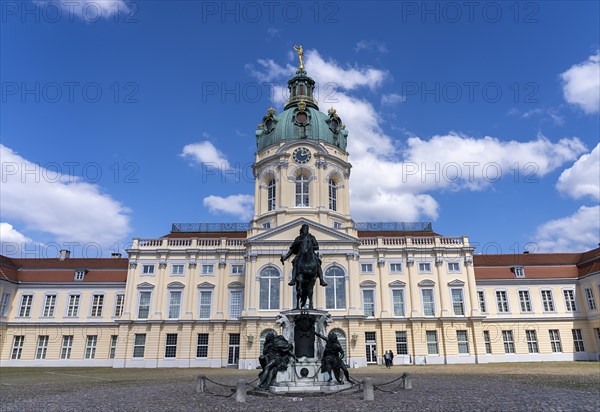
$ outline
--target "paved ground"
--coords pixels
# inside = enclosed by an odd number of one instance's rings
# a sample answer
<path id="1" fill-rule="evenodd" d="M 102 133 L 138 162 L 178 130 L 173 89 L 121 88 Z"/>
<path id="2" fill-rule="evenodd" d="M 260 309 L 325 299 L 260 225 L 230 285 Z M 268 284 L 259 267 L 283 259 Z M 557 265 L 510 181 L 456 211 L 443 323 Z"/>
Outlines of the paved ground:
<path id="1" fill-rule="evenodd" d="M 325 396 L 273 397 L 249 395 L 246 404 L 237 404 L 234 397 L 224 397 L 231 393 L 230 388 L 208 383 L 208 389 L 217 395 L 195 393 L 196 377 L 202 372 L 214 381 L 233 386 L 239 377 L 251 381 L 256 378 L 256 371 L 242 371 L 227 369 L 151 369 L 71 368 L 0 368 L 0 411 L 220 411 L 379 411 L 600 411 L 600 363 L 568 362 L 521 364 L 397 366 L 389 370 L 379 367 L 350 370 L 351 376 L 360 381 L 367 376 L 372 377 L 376 385 L 391 381 L 406 371 L 413 376 L 413 390 L 394 390 L 395 384 L 380 387 L 393 393 L 376 390 L 374 402 L 362 401 L 362 391 Z"/>

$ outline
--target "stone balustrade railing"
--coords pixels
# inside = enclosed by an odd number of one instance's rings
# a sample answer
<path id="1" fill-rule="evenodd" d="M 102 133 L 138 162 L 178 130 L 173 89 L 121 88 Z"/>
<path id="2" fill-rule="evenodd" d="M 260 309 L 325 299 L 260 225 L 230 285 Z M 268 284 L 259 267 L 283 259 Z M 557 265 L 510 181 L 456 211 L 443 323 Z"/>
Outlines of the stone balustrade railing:
<path id="1" fill-rule="evenodd" d="M 418 237 L 383 237 L 364 237 L 359 239 L 361 246 L 386 247 L 395 246 L 418 247 L 432 247 L 465 246 L 469 246 L 468 239 L 467 237 L 444 237 L 436 236 L 426 237 L 422 236 Z"/>
<path id="2" fill-rule="evenodd" d="M 143 239 L 137 238 L 133 240 L 133 249 L 144 249 L 167 248 L 242 248 L 244 245 L 244 239 L 218 238 L 171 238 Z"/>

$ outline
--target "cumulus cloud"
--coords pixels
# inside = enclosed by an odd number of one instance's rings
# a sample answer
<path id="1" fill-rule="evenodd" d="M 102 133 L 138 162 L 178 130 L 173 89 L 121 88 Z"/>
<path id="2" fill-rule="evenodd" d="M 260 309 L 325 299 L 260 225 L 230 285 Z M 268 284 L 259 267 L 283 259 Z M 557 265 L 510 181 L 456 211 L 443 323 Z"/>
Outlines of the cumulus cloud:
<path id="1" fill-rule="evenodd" d="M 228 169 L 230 165 L 225 155 L 219 150 L 209 141 L 200 142 L 189 144 L 184 147 L 180 155 L 181 156 L 197 164 L 205 166 L 210 166 L 222 171 Z"/>
<path id="2" fill-rule="evenodd" d="M 581 206 L 579 210 L 570 216 L 549 221 L 537 228 L 534 239 L 538 246 L 540 252 L 581 252 L 596 247 L 599 241 L 600 227 L 600 206 L 595 206 L 591 207 Z"/>
<path id="3" fill-rule="evenodd" d="M 591 152 L 583 155 L 569 168 L 563 171 L 558 180 L 556 188 L 562 193 L 576 199 L 587 197 L 596 200 L 600 200 L 600 144 L 598 144 Z"/>
<path id="4" fill-rule="evenodd" d="M 368 100 L 356 96 L 353 91 L 360 87 L 374 89 L 380 86 L 387 76 L 386 71 L 371 68 L 347 67 L 323 58 L 316 51 L 310 50 L 305 53 L 307 70 L 311 76 L 321 82 L 338 81 L 338 90 L 333 94 L 321 89 L 317 93 L 322 111 L 333 105 L 349 131 L 348 149 L 353 166 L 351 178 L 350 191 L 353 217 L 358 220 L 383 220 L 412 221 L 424 218 L 435 219 L 439 212 L 439 204 L 429 192 L 440 190 L 482 190 L 501 178 L 514 178 L 517 172 L 520 179 L 528 178 L 533 182 L 567 162 L 575 160 L 586 149 L 578 138 L 566 138 L 554 143 L 544 136 L 538 136 L 528 141 L 503 141 L 494 137 L 473 137 L 452 133 L 427 139 L 414 136 L 407 139 L 405 147 L 399 147 L 395 138 L 386 134 L 381 127 L 380 114 Z M 284 70 L 275 63 L 275 68 L 263 77 L 276 78 L 283 83 L 294 71 L 289 71 L 283 75 Z M 285 96 L 275 93 L 273 100 L 277 104 L 285 102 Z"/>
<path id="5" fill-rule="evenodd" d="M 4 145 L 0 145 L 0 157 L 2 161 L 2 169 L 0 191 L 0 206 L 4 219 L 13 219 L 23 223 L 25 230 L 34 230 L 48 233 L 60 242 L 94 242 L 103 246 L 123 241 L 130 231 L 128 214 L 130 210 L 107 194 L 103 193 L 99 186 L 84 181 L 78 177 L 58 173 L 31 162 Z M 10 232 L 13 236 L 17 236 L 14 232 Z"/>
<path id="6" fill-rule="evenodd" d="M 600 50 L 595 55 L 591 55 L 586 61 L 574 65 L 560 75 L 563 82 L 563 96 L 567 102 L 579 107 L 585 112 L 589 114 L 598 113 L 600 110 Z"/>
<path id="7" fill-rule="evenodd" d="M 237 194 L 223 197 L 212 195 L 203 199 L 204 206 L 207 207 L 210 213 L 215 215 L 224 214 L 232 215 L 242 220 L 247 221 L 253 216 L 254 199 L 252 195 Z"/>
<path id="8" fill-rule="evenodd" d="M 381 100 L 381 104 L 384 105 L 396 105 L 396 104 L 405 102 L 406 101 L 406 97 L 396 93 L 392 93 L 390 94 L 386 94 L 382 95 Z"/>
<path id="9" fill-rule="evenodd" d="M 33 0 L 41 8 L 54 7 L 60 7 L 67 17 L 75 16 L 85 21 L 92 22 L 102 19 L 108 19 L 115 15 L 121 14 L 125 15 L 129 15 L 136 10 L 131 8 L 131 3 L 125 0 L 78 0 L 74 1 L 70 0 Z"/>
<path id="10" fill-rule="evenodd" d="M 0 222 L 0 242 L 5 243 L 14 243 L 19 244 L 28 243 L 32 242 L 31 238 L 24 235 L 15 229 L 11 224 L 4 222 Z"/>

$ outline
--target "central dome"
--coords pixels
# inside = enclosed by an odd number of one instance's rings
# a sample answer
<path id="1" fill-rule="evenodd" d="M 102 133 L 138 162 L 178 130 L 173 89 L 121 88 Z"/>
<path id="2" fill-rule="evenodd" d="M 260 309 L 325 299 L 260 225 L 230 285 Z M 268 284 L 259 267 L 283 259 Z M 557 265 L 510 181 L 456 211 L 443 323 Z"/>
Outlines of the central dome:
<path id="1" fill-rule="evenodd" d="M 283 112 L 276 114 L 276 109 L 270 108 L 256 131 L 257 148 L 258 152 L 272 145 L 278 144 L 283 141 L 301 140 L 305 139 L 319 141 L 336 146 L 342 150 L 346 151 L 348 133 L 336 112 L 332 107 L 327 114 L 320 112 L 317 103 L 313 97 L 315 83 L 313 79 L 308 76 L 302 65 L 296 72 L 295 76 L 288 81 L 288 87 L 290 95 Z"/>

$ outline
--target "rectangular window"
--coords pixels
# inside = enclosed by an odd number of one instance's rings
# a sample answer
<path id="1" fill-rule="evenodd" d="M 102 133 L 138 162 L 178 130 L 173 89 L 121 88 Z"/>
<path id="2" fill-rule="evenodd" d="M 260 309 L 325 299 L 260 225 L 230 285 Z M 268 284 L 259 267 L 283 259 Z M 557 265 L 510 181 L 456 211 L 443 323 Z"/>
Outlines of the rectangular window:
<path id="1" fill-rule="evenodd" d="M 184 265 L 182 264 L 174 264 L 173 266 L 172 264 L 172 269 L 171 274 L 176 275 L 183 275 L 184 271 Z"/>
<path id="2" fill-rule="evenodd" d="M 98 294 L 94 294 L 93 297 L 91 313 L 92 318 L 93 317 L 100 317 L 102 314 L 104 295 Z"/>
<path id="3" fill-rule="evenodd" d="M 525 290 L 520 290 L 518 292 L 520 304 L 521 312 L 531 312 L 531 302 L 530 295 L 529 291 Z"/>
<path id="4" fill-rule="evenodd" d="M 583 339 L 581 329 L 572 329 L 573 342 L 574 346 L 574 351 L 577 352 L 583 352 L 585 351 Z"/>
<path id="5" fill-rule="evenodd" d="M 393 305 L 394 316 L 401 316 L 399 317 L 405 316 L 404 305 L 404 290 L 400 289 L 393 289 L 392 291 Z"/>
<path id="6" fill-rule="evenodd" d="M 10 296 L 10 294 L 8 293 L 3 293 L 0 302 L 0 316 L 6 316 L 6 312 L 7 313 Z"/>
<path id="7" fill-rule="evenodd" d="M 457 316 L 463 316 L 464 314 L 464 308 L 463 293 L 462 289 L 451 289 L 452 300 L 454 313 Z"/>
<path id="8" fill-rule="evenodd" d="M 228 365 L 237 365 L 239 360 L 240 348 L 240 334 L 229 334 L 228 358 Z"/>
<path id="9" fill-rule="evenodd" d="M 537 334 L 535 330 L 526 330 L 526 339 L 529 353 L 539 353 L 537 337 Z"/>
<path id="10" fill-rule="evenodd" d="M 433 289 L 422 289 L 422 293 L 423 311 L 424 316 L 434 316 L 435 312 L 434 300 L 433 293 Z"/>
<path id="11" fill-rule="evenodd" d="M 565 300 L 566 311 L 569 312 L 574 312 L 578 309 L 576 309 L 575 294 L 574 290 L 564 290 L 563 292 Z"/>
<path id="12" fill-rule="evenodd" d="M 79 308 L 80 295 L 69 295 L 68 301 L 67 312 L 67 317 L 77 317 L 78 315 L 78 306 Z"/>
<path id="13" fill-rule="evenodd" d="M 165 357 L 166 358 L 176 358 L 177 344 L 177 334 L 167 334 L 166 336 Z"/>
<path id="14" fill-rule="evenodd" d="M 44 306 L 43 317 L 53 317 L 54 315 L 56 300 L 57 296 L 55 295 L 46 295 L 45 298 Z"/>
<path id="15" fill-rule="evenodd" d="M 242 264 L 232 264 L 231 267 L 231 274 L 234 275 L 244 275 L 244 265 Z"/>
<path id="16" fill-rule="evenodd" d="M 458 353 L 461 354 L 468 354 L 469 350 L 468 335 L 466 330 L 457 330 L 456 333 L 457 333 Z"/>
<path id="17" fill-rule="evenodd" d="M 82 281 L 84 278 L 86 271 L 87 270 L 77 270 L 75 271 L 74 280 L 78 281 Z"/>
<path id="18" fill-rule="evenodd" d="M 438 354 L 438 348 L 437 331 L 426 331 L 427 346 L 428 350 L 428 354 L 432 355 L 434 354 Z"/>
<path id="19" fill-rule="evenodd" d="M 21 335 L 17 335 L 13 337 L 13 344 L 11 356 L 11 359 L 17 360 L 21 358 L 24 342 L 24 337 L 26 336 Z"/>
<path id="20" fill-rule="evenodd" d="M 180 313 L 181 301 L 182 292 L 180 291 L 170 291 L 169 304 L 169 319 L 175 319 L 179 318 Z"/>
<path id="21" fill-rule="evenodd" d="M 48 335 L 41 335 L 39 336 L 38 337 L 38 342 L 36 352 L 36 359 L 45 359 L 46 357 L 47 349 L 48 345 L 49 337 Z"/>
<path id="22" fill-rule="evenodd" d="M 512 330 L 503 330 L 502 332 L 504 347 L 505 353 L 515 353 L 515 349 Z"/>
<path id="23" fill-rule="evenodd" d="M 208 357 L 208 353 L 209 335 L 208 333 L 198 333 L 197 348 L 196 358 L 206 358 Z"/>
<path id="24" fill-rule="evenodd" d="M 73 342 L 73 335 L 63 335 L 63 337 L 61 349 L 61 359 L 70 359 Z"/>
<path id="25" fill-rule="evenodd" d="M 135 334 L 134 345 L 133 354 L 133 358 L 144 358 L 145 347 L 146 339 L 146 334 Z"/>
<path id="26" fill-rule="evenodd" d="M 151 292 L 147 291 L 143 291 L 139 294 L 138 317 L 140 319 L 147 319 L 149 315 L 150 307 Z"/>
<path id="27" fill-rule="evenodd" d="M 86 359 L 94 359 L 95 357 L 97 341 L 97 335 L 87 335 L 86 343 L 85 358 Z"/>
<path id="28" fill-rule="evenodd" d="M 124 299 L 125 295 L 123 294 L 117 294 L 116 297 L 115 308 L 114 317 L 118 317 L 122 316 L 124 307 Z"/>
<path id="29" fill-rule="evenodd" d="M 555 329 L 551 329 L 553 330 L 549 330 L 549 334 L 552 351 L 553 352 L 562 352 L 562 348 L 559 330 Z"/>
<path id="30" fill-rule="evenodd" d="M 396 353 L 399 355 L 408 355 L 407 335 L 406 331 L 396 331 Z"/>
<path id="31" fill-rule="evenodd" d="M 111 335 L 110 347 L 109 352 L 109 359 L 113 359 L 115 358 L 117 342 L 118 340 L 118 335 Z"/>
<path id="32" fill-rule="evenodd" d="M 554 312 L 554 306 L 552 292 L 551 290 L 542 290 L 541 292 L 543 307 L 545 312 Z"/>
<path id="33" fill-rule="evenodd" d="M 458 262 L 449 262 L 448 265 L 448 272 L 460 272 L 460 267 Z"/>
<path id="34" fill-rule="evenodd" d="M 492 353 L 490 336 L 489 331 L 483 331 L 484 341 L 486 354 L 490 354 Z"/>
<path id="35" fill-rule="evenodd" d="M 519 266 L 515 267 L 513 269 L 515 276 L 520 278 L 525 276 L 524 268 Z"/>
<path id="36" fill-rule="evenodd" d="M 231 319 L 236 319 L 240 317 L 242 312 L 243 300 L 243 290 L 230 290 L 230 301 L 229 310 Z"/>
<path id="37" fill-rule="evenodd" d="M 390 263 L 390 272 L 394 273 L 398 273 L 402 272 L 402 264 L 400 263 Z"/>
<path id="38" fill-rule="evenodd" d="M 375 315 L 374 291 L 374 290 L 369 289 L 365 289 L 362 291 L 363 297 L 363 303 L 364 315 L 368 317 L 374 317 Z"/>
<path id="39" fill-rule="evenodd" d="M 333 228 L 338 229 L 342 228 L 342 223 L 340 222 L 334 221 L 333 224 Z"/>
<path id="40" fill-rule="evenodd" d="M 364 273 L 372 273 L 373 271 L 373 265 L 370 263 L 362 263 L 361 266 L 361 272 Z"/>
<path id="41" fill-rule="evenodd" d="M 271 227 L 271 222 L 264 222 L 266 223 L 262 223 L 261 227 L 264 229 L 270 229 Z"/>
<path id="42" fill-rule="evenodd" d="M 509 311 L 508 300 L 506 291 L 496 291 L 496 295 L 498 312 L 501 313 L 508 313 Z"/>
<path id="43" fill-rule="evenodd" d="M 203 264 L 201 270 L 201 274 L 204 275 L 213 275 L 214 273 L 214 265 L 212 264 Z"/>
<path id="44" fill-rule="evenodd" d="M 431 263 L 429 262 L 421 262 L 420 264 L 419 262 L 418 269 L 419 273 L 430 273 L 431 271 Z"/>
<path id="45" fill-rule="evenodd" d="M 202 319 L 206 319 L 210 318 L 211 312 L 212 294 L 212 290 L 200 290 L 200 298 L 199 317 Z"/>
<path id="46" fill-rule="evenodd" d="M 479 303 L 481 313 L 487 313 L 487 310 L 485 298 L 485 292 L 481 290 L 477 291 L 477 292 Z"/>
<path id="47" fill-rule="evenodd" d="M 22 295 L 21 299 L 21 303 L 19 311 L 19 316 L 22 317 L 29 317 L 30 315 L 33 297 L 33 295 Z"/>
<path id="48" fill-rule="evenodd" d="M 589 311 L 590 310 L 594 310 L 597 309 L 596 303 L 595 300 L 593 293 L 593 289 L 588 287 L 589 288 L 584 288 Z"/>
<path id="49" fill-rule="evenodd" d="M 143 265 L 142 268 L 142 273 L 145 274 L 154 274 L 155 266 L 156 265 Z"/>

